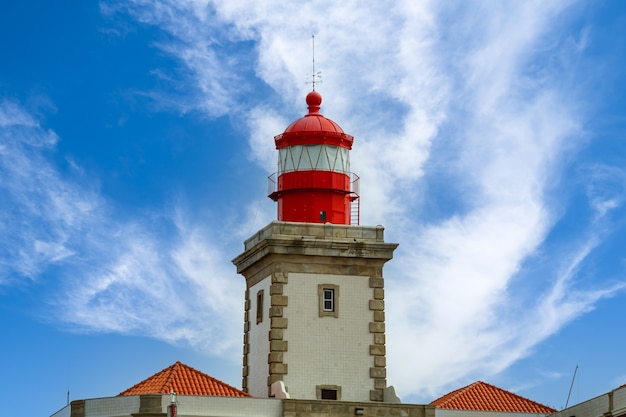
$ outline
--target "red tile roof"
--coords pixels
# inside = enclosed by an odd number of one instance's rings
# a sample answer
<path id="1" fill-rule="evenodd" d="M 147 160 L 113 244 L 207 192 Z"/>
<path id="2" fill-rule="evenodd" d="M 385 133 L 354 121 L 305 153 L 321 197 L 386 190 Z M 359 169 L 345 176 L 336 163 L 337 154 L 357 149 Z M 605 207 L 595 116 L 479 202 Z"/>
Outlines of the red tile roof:
<path id="1" fill-rule="evenodd" d="M 178 361 L 169 367 L 140 382 L 132 387 L 120 393 L 119 396 L 128 396 L 144 394 L 168 394 L 172 391 L 179 395 L 193 395 L 239 397 L 249 397 L 250 395 L 240 390 L 214 378 Z"/>
<path id="2" fill-rule="evenodd" d="M 556 412 L 556 410 L 497 387 L 477 380 L 477 382 L 451 392 L 431 402 L 436 408 L 447 409 L 466 410 L 489 411 L 544 414 L 550 414 Z"/>

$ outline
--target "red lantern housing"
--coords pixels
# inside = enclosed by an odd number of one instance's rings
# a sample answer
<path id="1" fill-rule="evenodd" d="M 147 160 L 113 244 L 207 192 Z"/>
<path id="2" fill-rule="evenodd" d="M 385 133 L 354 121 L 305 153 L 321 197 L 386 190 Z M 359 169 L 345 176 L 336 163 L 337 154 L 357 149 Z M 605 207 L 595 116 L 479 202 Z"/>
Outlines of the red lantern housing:
<path id="1" fill-rule="evenodd" d="M 351 150 L 354 138 L 344 132 L 338 124 L 319 113 L 322 96 L 314 90 L 307 95 L 308 114 L 290 124 L 282 134 L 275 136 L 275 145 L 279 153 L 278 172 L 269 177 L 270 192 L 269 197 L 278 203 L 278 221 L 343 224 L 359 224 L 358 176 L 350 172 L 349 150 Z"/>

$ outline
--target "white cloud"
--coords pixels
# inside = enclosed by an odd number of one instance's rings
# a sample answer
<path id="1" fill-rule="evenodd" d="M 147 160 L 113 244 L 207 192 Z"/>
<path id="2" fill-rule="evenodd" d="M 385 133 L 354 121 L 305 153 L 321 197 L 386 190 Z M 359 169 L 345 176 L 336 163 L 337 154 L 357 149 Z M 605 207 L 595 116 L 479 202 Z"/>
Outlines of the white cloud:
<path id="1" fill-rule="evenodd" d="M 530 2 L 502 5 L 485 2 L 449 8 L 433 2 L 379 2 L 366 9 L 353 2 L 308 2 L 292 6 L 270 1 L 258 3 L 188 2 L 158 25 L 178 39 L 171 27 L 186 19 L 186 6 L 196 14 L 216 13 L 212 32 L 188 26 L 184 39 L 220 34 L 235 50 L 240 39 L 255 41 L 258 55 L 256 74 L 275 91 L 281 101 L 274 104 L 243 102 L 238 109 L 249 125 L 252 159 L 269 172 L 273 137 L 288 125 L 276 114 L 304 114 L 305 74 L 310 72 L 310 34 L 317 34 L 316 68 L 323 70 L 323 112 L 356 136 L 352 165 L 361 177 L 364 222 L 386 224 L 389 234 L 403 243 L 389 270 L 390 351 L 397 355 L 390 360 L 391 382 L 398 385 L 402 394 L 430 394 L 470 374 L 498 372 L 527 354 L 532 347 L 593 306 L 596 301 L 615 292 L 620 286 L 578 291 L 570 280 L 572 269 L 541 285 L 545 295 L 539 304 L 518 305 L 509 289 L 532 256 L 538 252 L 560 214 L 549 195 L 556 190 L 566 158 L 584 143 L 578 106 L 560 74 L 568 64 L 549 59 L 550 55 L 575 56 L 582 49 L 559 39 L 559 20 L 570 2 Z M 439 222 L 428 224 L 412 213 L 421 213 L 420 188 L 426 180 L 441 193 L 454 193 L 458 204 Z M 435 174 L 423 179 L 431 164 L 455 183 L 439 184 Z M 187 64 L 201 83 L 217 73 Z M 619 203 L 606 197 L 593 204 L 601 213 Z M 241 97 L 241 89 L 227 81 L 221 85 L 231 97 Z M 572 265 L 583 262 L 590 251 L 583 251 L 581 256 L 572 255 Z M 188 55 L 165 48 L 182 62 L 189 63 Z M 151 2 L 155 14 L 172 2 Z M 589 247 L 583 236 L 580 246 Z M 407 360 L 416 355 L 424 360 Z"/>
<path id="2" fill-rule="evenodd" d="M 622 206 L 626 197 L 626 173 L 623 168 L 604 164 L 596 164 L 591 166 L 586 167 L 585 172 L 588 180 L 585 184 L 585 191 L 592 207 L 599 218 L 604 217 L 614 210 Z"/>
<path id="3" fill-rule="evenodd" d="M 159 214 L 140 213 L 137 220 L 124 220 L 116 211 L 115 206 L 95 192 L 92 185 L 76 182 L 76 178 L 64 178 L 49 160 L 49 154 L 56 152 L 57 136 L 40 125 L 36 119 L 17 103 L 5 101 L 0 104 L 0 135 L 3 145 L 0 149 L 0 188 L 3 198 L 0 202 L 3 214 L 0 224 L 0 244 L 2 257 L 0 285 L 14 284 L 25 278 L 35 280 L 51 276 L 46 273 L 53 265 L 61 273 L 48 301 L 58 308 L 52 318 L 59 318 L 75 328 L 90 331 L 145 335 L 172 342 L 185 342 L 233 359 L 239 358 L 240 315 L 242 310 L 243 280 L 236 277 L 222 244 L 229 240 L 207 240 L 218 235 L 214 231 L 194 225 L 189 215 L 180 208 L 172 214 L 165 211 Z M 164 222 L 175 231 L 173 237 L 157 233 L 157 222 Z"/>
<path id="4" fill-rule="evenodd" d="M 82 192 L 72 185 L 62 181 L 59 174 L 46 163 L 45 153 L 54 148 L 58 139 L 56 134 L 41 127 L 35 118 L 16 103 L 5 99 L 0 104 L 0 190 L 3 196 L 1 201 L 3 215 L 0 221 L 0 244 L 2 256 L 0 267 L 0 284 L 13 283 L 23 278 L 36 279 L 39 273 L 50 263 L 58 262 L 75 252 L 68 240 L 66 228 L 70 227 L 80 229 L 86 220 L 98 206 L 98 201 L 87 192 Z M 45 228 L 40 225 L 45 222 Z"/>
<path id="5" fill-rule="evenodd" d="M 193 223 L 189 214 L 180 208 L 173 214 L 161 213 L 160 218 L 175 228 L 175 234 L 157 234 L 154 230 L 154 222 L 149 216 L 146 222 L 117 222 L 108 217 L 99 219 L 93 226 L 99 228 L 91 237 L 91 246 L 80 254 L 94 261 L 91 267 L 72 265 L 76 275 L 67 281 L 65 290 L 68 296 L 59 307 L 64 321 L 90 331 L 145 335 L 173 343 L 184 342 L 201 349 L 209 349 L 215 355 L 239 359 L 240 327 L 244 281 L 236 277 L 225 248 L 230 247 L 227 239 L 218 239 L 222 231 L 218 226 L 214 230 Z"/>

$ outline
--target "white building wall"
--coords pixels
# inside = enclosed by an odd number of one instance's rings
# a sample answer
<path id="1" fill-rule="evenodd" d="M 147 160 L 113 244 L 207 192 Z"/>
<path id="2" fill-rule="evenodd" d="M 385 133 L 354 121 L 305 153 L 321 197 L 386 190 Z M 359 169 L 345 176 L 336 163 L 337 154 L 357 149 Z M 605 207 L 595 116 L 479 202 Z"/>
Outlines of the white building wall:
<path id="1" fill-rule="evenodd" d="M 369 324 L 372 320 L 373 314 L 369 308 L 369 301 L 372 296 L 372 290 L 369 286 L 369 277 L 358 276 L 288 273 L 288 283 L 284 289 L 284 294 L 288 296 L 288 306 L 284 311 L 284 316 L 288 318 L 288 327 L 285 331 L 284 338 L 288 343 L 288 350 L 284 355 L 284 361 L 288 366 L 288 373 L 283 380 L 292 398 L 307 399 L 316 399 L 316 385 L 336 385 L 341 387 L 341 401 L 370 401 L 370 390 L 375 388 L 369 374 L 374 359 L 369 355 L 369 347 L 372 342 L 372 335 L 369 331 Z M 339 286 L 338 311 L 338 318 L 326 316 L 319 317 L 318 284 L 331 284 Z"/>
<path id="2" fill-rule="evenodd" d="M 282 401 L 273 399 L 241 398 L 217 397 L 187 396 L 177 396 L 178 416 L 221 417 L 280 417 L 283 415 L 282 410 Z M 165 408 L 169 402 L 166 396 L 164 397 Z"/>
<path id="3" fill-rule="evenodd" d="M 602 417 L 604 413 L 609 410 L 609 394 L 605 394 L 600 396 L 573 406 L 555 413 L 555 416 L 562 417 L 568 417 L 572 416 L 581 417 Z"/>
<path id="4" fill-rule="evenodd" d="M 177 400 L 178 416 L 211 417 L 279 417 L 283 415 L 281 400 L 232 397 L 188 396 L 178 395 Z M 139 415 L 140 405 L 140 396 L 118 396 L 114 397 L 91 399 L 85 400 L 85 417 L 130 417 L 134 415 Z M 161 413 L 166 413 L 172 397 L 168 394 L 161 397 Z M 69 417 L 71 413 L 71 406 L 69 405 L 50 417 Z"/>
<path id="5" fill-rule="evenodd" d="M 251 287 L 249 291 L 250 305 L 250 309 L 248 312 L 248 319 L 250 324 L 249 339 L 249 349 L 248 359 L 249 373 L 248 382 L 249 392 L 252 396 L 261 398 L 268 397 L 268 386 L 267 384 L 269 372 L 268 358 L 269 352 L 269 341 L 268 337 L 270 328 L 269 310 L 270 304 L 270 291 L 271 277 L 267 277 Z M 262 289 L 264 293 L 263 320 L 257 324 L 256 316 L 257 306 L 257 294 Z"/>
<path id="6" fill-rule="evenodd" d="M 620 388 L 613 391 L 613 416 L 620 416 L 626 414 L 626 385 Z"/>
<path id="7" fill-rule="evenodd" d="M 116 397 L 110 397 L 91 399 L 85 400 L 84 409 L 86 417 L 125 417 L 140 412 L 140 396 L 118 396 Z M 69 417 L 71 414 L 71 406 L 69 405 L 63 409 L 52 415 L 51 417 Z M 170 396 L 166 395 L 169 401 Z"/>
<path id="8" fill-rule="evenodd" d="M 609 415 L 615 417 L 626 415 L 626 386 L 617 389 L 611 392 L 607 393 L 557 412 L 552 415 L 552 417 L 601 417 Z"/>

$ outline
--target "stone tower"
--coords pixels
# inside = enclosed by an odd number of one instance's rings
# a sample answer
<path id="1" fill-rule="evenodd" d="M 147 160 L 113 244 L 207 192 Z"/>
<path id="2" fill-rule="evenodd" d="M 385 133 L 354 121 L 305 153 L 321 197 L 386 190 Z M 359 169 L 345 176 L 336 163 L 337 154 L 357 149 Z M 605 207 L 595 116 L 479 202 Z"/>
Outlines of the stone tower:
<path id="1" fill-rule="evenodd" d="M 385 322 L 383 265 L 392 257 L 397 244 L 384 242 L 383 226 L 369 227 L 353 224 L 358 195 L 353 178 L 359 178 L 349 172 L 349 154 L 353 141 L 336 123 L 320 114 L 321 95 L 313 90 L 307 97 L 309 113 L 291 124 L 275 141 L 279 154 L 279 171 L 270 177 L 270 198 L 278 202 L 278 221 L 274 221 L 245 241 L 243 253 L 232 261 L 246 280 L 243 368 L 243 390 L 256 397 L 286 397 L 311 400 L 318 399 L 352 401 L 383 401 L 386 384 Z"/>

